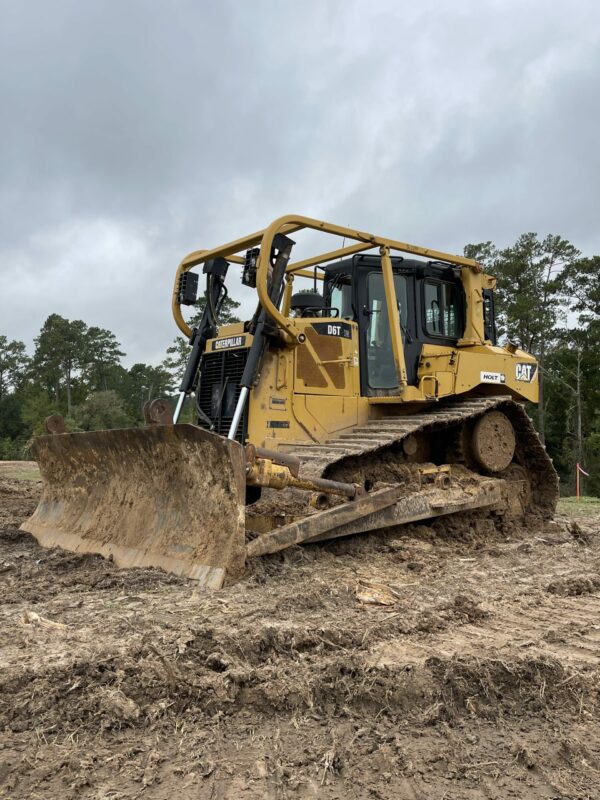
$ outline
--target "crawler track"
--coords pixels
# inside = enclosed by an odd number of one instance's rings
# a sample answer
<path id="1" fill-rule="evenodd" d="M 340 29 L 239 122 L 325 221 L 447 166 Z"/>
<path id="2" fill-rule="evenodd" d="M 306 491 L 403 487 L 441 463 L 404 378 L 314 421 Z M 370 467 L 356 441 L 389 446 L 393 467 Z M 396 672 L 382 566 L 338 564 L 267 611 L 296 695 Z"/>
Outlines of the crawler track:
<path id="1" fill-rule="evenodd" d="M 438 463 L 462 463 L 475 472 L 482 472 L 473 461 L 464 445 L 466 432 L 483 414 L 494 409 L 503 412 L 510 420 L 515 430 L 517 443 L 513 464 L 504 473 L 496 474 L 509 480 L 526 477 L 529 481 L 530 510 L 549 518 L 553 515 L 559 496 L 557 476 L 550 459 L 522 405 L 504 396 L 440 403 L 425 411 L 411 416 L 390 416 L 370 421 L 365 425 L 326 443 L 295 447 L 294 452 L 301 460 L 303 474 L 312 477 L 325 477 L 340 480 L 363 480 L 370 483 L 377 481 L 392 482 L 400 477 L 398 470 L 422 460 Z M 410 436 L 416 444 L 417 452 L 412 456 L 406 454 L 404 444 Z"/>

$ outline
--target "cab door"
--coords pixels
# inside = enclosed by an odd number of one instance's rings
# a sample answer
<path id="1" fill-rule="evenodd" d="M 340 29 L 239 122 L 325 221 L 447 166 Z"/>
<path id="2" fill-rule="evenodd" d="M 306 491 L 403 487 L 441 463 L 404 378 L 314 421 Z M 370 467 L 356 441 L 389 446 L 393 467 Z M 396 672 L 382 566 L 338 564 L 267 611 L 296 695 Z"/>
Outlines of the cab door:
<path id="1" fill-rule="evenodd" d="M 358 268 L 355 274 L 359 323 L 361 375 L 361 395 L 366 396 L 387 396 L 399 385 L 392 351 L 391 336 L 383 278 L 381 269 Z M 400 317 L 408 383 L 413 385 L 416 381 L 417 369 L 421 345 L 417 339 L 415 323 L 415 284 L 414 275 L 408 270 L 394 269 L 394 282 Z"/>

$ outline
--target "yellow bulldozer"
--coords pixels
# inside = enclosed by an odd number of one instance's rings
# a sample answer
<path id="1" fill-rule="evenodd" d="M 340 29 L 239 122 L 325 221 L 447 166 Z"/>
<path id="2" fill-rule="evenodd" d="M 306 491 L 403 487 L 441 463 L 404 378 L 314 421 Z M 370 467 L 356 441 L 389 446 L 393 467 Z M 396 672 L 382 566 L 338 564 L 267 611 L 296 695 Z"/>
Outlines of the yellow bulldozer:
<path id="1" fill-rule="evenodd" d="M 539 399 L 536 359 L 511 343 L 497 344 L 494 313 L 494 280 L 476 261 L 301 216 L 287 215 L 262 230 L 213 249 L 195 251 L 184 258 L 176 272 L 172 303 L 175 321 L 192 346 L 176 408 L 160 398 L 145 405 L 146 427 L 66 434 L 60 418 L 48 419 L 48 435 L 37 439 L 34 446 L 43 481 L 42 501 L 24 527 L 43 545 L 111 556 L 119 566 L 157 566 L 215 589 L 243 575 L 248 559 L 301 544 L 385 529 L 466 511 L 498 520 L 553 515 L 558 495 L 557 476 L 522 403 Z M 244 286 L 257 291 L 256 313 L 246 322 L 221 325 L 218 318 L 226 295 L 225 276 L 234 268 Z M 300 260 L 291 260 L 292 248 L 303 230 L 311 243 L 327 234 L 337 247 Z M 199 267 L 206 278 L 204 310 L 199 324 L 190 330 L 180 307 L 197 303 Z M 309 289 L 293 290 L 301 278 L 310 279 Z"/>

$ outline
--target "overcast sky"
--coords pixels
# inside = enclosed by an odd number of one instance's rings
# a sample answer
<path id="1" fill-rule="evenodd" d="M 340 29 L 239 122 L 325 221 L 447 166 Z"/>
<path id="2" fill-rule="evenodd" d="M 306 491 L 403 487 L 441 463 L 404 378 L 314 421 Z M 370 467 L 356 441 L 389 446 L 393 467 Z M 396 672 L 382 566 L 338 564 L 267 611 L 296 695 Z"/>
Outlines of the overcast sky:
<path id="1" fill-rule="evenodd" d="M 30 345 L 46 317 L 53 312 L 111 329 L 125 348 L 128 362 L 159 362 L 177 332 L 170 314 L 170 296 L 176 263 L 190 250 L 212 246 L 262 227 L 283 213 L 301 213 L 456 253 L 467 243 L 488 240 L 506 246 L 524 231 L 562 234 L 587 254 L 600 253 L 600 5 L 599 0 L 463 2 L 459 0 L 235 0 L 0 0 L 0 332 Z"/>

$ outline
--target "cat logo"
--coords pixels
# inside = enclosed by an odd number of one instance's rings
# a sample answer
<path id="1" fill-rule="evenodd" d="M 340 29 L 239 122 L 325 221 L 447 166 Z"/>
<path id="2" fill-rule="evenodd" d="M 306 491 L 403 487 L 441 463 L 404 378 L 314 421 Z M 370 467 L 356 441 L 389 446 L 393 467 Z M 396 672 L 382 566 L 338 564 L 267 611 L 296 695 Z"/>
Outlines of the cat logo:
<path id="1" fill-rule="evenodd" d="M 515 376 L 517 381 L 531 383 L 535 376 L 537 368 L 537 364 L 527 363 L 517 363 L 515 367 Z"/>

